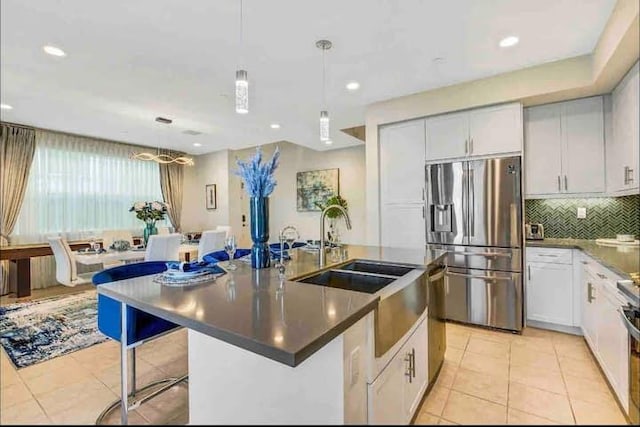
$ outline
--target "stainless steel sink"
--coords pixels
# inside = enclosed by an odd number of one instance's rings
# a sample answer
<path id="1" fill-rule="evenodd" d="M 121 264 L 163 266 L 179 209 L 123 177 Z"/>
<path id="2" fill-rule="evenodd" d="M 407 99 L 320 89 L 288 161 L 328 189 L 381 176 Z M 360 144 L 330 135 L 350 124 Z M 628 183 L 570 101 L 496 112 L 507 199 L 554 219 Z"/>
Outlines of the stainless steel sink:
<path id="1" fill-rule="evenodd" d="M 413 270 L 415 268 L 392 264 L 375 262 L 372 261 L 356 260 L 345 265 L 338 267 L 339 270 L 344 271 L 362 272 L 390 276 L 401 277 Z"/>
<path id="2" fill-rule="evenodd" d="M 353 271 L 331 269 L 312 276 L 297 280 L 299 282 L 355 291 L 369 293 L 373 294 L 397 279 L 397 277 L 392 277 L 369 274 L 364 274 Z"/>

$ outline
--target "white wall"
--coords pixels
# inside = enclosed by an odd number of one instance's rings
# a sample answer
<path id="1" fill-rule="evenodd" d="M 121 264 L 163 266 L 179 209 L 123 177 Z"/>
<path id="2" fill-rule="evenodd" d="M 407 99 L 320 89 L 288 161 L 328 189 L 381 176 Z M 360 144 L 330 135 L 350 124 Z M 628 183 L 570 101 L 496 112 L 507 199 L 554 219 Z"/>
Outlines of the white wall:
<path id="1" fill-rule="evenodd" d="M 205 230 L 214 228 L 218 225 L 229 225 L 229 169 L 228 165 L 229 151 L 225 150 L 194 157 L 194 167 L 185 166 L 181 227 L 184 232 Z M 216 184 L 217 200 L 217 208 L 213 210 L 207 210 L 205 204 L 205 188 L 206 184 Z"/>
<path id="2" fill-rule="evenodd" d="M 352 224 L 352 230 L 346 230 L 343 220 L 339 220 L 342 242 L 363 244 L 365 240 L 365 146 L 360 146 L 321 152 L 286 142 L 261 146 L 266 160 L 270 159 L 277 144 L 281 150 L 280 166 L 274 175 L 278 183 L 270 199 L 270 242 L 276 242 L 278 233 L 285 225 L 294 225 L 298 230 L 302 239 L 319 239 L 320 212 L 298 212 L 296 206 L 296 173 L 302 171 L 339 168 L 339 179 L 340 195 L 347 200 L 349 213 Z M 230 206 L 231 224 L 234 230 L 245 230 L 245 239 L 249 239 L 248 197 L 240 188 L 240 177 L 230 174 Z M 255 148 L 230 152 L 229 158 L 230 173 L 235 170 L 235 158 L 246 160 L 255 153 Z M 242 213 L 247 214 L 246 227 L 242 227 L 241 220 Z M 247 245 L 246 240 L 239 243 Z"/>

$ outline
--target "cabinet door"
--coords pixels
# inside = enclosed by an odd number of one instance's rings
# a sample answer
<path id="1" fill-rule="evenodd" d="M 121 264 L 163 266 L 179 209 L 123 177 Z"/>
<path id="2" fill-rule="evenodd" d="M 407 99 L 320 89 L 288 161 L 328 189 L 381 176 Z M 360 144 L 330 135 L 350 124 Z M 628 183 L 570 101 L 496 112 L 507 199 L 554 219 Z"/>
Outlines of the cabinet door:
<path id="1" fill-rule="evenodd" d="M 609 192 L 616 192 L 635 189 L 639 188 L 639 170 L 638 158 L 640 154 L 639 117 L 640 112 L 639 101 L 639 65 L 637 62 L 614 90 L 612 94 L 612 103 L 613 139 L 607 148 L 607 155 L 611 160 L 607 162 L 608 170 L 608 184 L 607 188 Z"/>
<path id="2" fill-rule="evenodd" d="M 618 311 L 621 305 L 615 298 L 610 296 L 608 292 L 603 289 L 606 285 L 615 290 L 615 284 L 602 281 L 599 285 L 600 287 L 600 297 L 598 303 L 598 320 L 597 324 L 598 330 L 597 335 L 598 343 L 597 345 L 602 367 L 614 390 L 625 407 L 627 407 L 628 401 L 628 370 L 629 364 L 628 333 Z"/>
<path id="3" fill-rule="evenodd" d="M 463 157 L 468 154 L 469 132 L 469 116 L 467 111 L 460 113 L 454 113 L 437 116 L 426 119 L 426 157 L 427 161 L 436 160 L 440 160 Z"/>
<path id="4" fill-rule="evenodd" d="M 473 110 L 469 111 L 469 132 L 470 136 L 469 145 L 469 154 L 474 156 L 518 152 L 522 151 L 523 130 L 522 121 L 522 106 L 518 103 L 507 104 Z"/>
<path id="5" fill-rule="evenodd" d="M 561 187 L 561 174 L 562 170 L 561 157 L 562 152 L 561 148 L 562 144 L 560 112 L 560 104 L 553 104 L 528 108 L 524 112 L 524 130 L 525 186 L 525 196 L 552 194 L 560 193 Z"/>
<path id="6" fill-rule="evenodd" d="M 565 193 L 596 193 L 605 191 L 604 125 L 603 98 L 599 96 L 561 103 L 561 114 L 562 120 L 561 125 L 563 141 L 562 170 L 563 168 L 562 187 Z"/>
<path id="7" fill-rule="evenodd" d="M 423 394 L 426 389 L 428 380 L 428 365 L 427 348 L 428 344 L 427 327 L 428 323 L 425 319 L 414 332 L 410 338 L 400 351 L 400 354 L 411 355 L 413 365 L 411 381 L 406 380 L 404 384 L 404 407 L 406 419 L 405 423 L 408 423 L 417 409 Z"/>
<path id="8" fill-rule="evenodd" d="M 368 386 L 369 424 L 396 424 L 394 425 L 406 424 L 403 398 L 404 398 L 403 390 L 405 379 L 405 372 L 407 364 L 402 357 L 396 355 L 373 383 Z"/>
<path id="9" fill-rule="evenodd" d="M 563 264 L 539 263 L 527 262 L 527 319 L 546 322 L 562 325 L 571 326 L 573 322 L 573 316 L 572 265 Z"/>
<path id="10" fill-rule="evenodd" d="M 425 169 L 425 120 L 417 120 L 399 124 L 386 126 L 380 129 L 380 196 L 382 204 L 391 203 L 411 203 L 424 201 Z"/>
<path id="11" fill-rule="evenodd" d="M 404 205 L 382 205 L 381 214 L 381 242 L 382 246 L 405 248 L 424 249 L 426 245 L 426 230 L 424 214 L 425 204 Z"/>
<path id="12" fill-rule="evenodd" d="M 599 297 L 597 290 L 597 282 L 598 280 L 588 267 L 584 265 L 582 271 L 583 284 L 581 297 L 582 301 L 582 330 L 585 337 L 593 352 L 597 353 L 598 349 L 597 345 L 598 341 L 597 333 L 598 311 L 596 302 Z"/>

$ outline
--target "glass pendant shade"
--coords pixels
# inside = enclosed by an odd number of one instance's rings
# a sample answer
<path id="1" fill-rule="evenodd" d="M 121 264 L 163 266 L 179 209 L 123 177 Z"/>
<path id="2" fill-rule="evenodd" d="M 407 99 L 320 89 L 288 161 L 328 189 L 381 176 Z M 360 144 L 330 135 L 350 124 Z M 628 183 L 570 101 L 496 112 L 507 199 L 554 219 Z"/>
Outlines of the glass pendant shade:
<path id="1" fill-rule="evenodd" d="M 248 113 L 248 76 L 246 70 L 239 70 L 236 72 L 235 91 L 235 107 L 237 113 L 244 114 Z"/>
<path id="2" fill-rule="evenodd" d="M 329 115 L 327 111 L 321 111 L 320 114 L 320 140 L 323 141 L 328 141 L 329 139 Z"/>

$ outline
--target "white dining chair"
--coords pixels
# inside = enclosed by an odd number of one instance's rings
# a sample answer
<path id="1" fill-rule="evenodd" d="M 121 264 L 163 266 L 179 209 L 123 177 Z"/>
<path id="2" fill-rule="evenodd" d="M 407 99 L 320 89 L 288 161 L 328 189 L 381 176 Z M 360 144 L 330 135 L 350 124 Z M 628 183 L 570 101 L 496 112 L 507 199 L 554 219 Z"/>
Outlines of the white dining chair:
<path id="1" fill-rule="evenodd" d="M 232 227 L 227 225 L 219 225 L 216 227 L 216 231 L 225 231 L 225 234 L 226 232 L 225 238 L 231 235 L 232 235 Z"/>
<path id="2" fill-rule="evenodd" d="M 165 226 L 159 226 L 158 228 L 157 226 L 158 235 L 166 235 L 170 234 L 170 232 L 169 227 Z"/>
<path id="3" fill-rule="evenodd" d="M 179 250 L 182 238 L 182 235 L 178 233 L 171 233 L 173 234 L 159 235 L 150 235 L 145 252 L 145 261 L 179 261 Z"/>
<path id="4" fill-rule="evenodd" d="M 90 273 L 78 274 L 74 255 L 66 240 L 61 237 L 52 237 L 48 239 L 54 256 L 56 265 L 56 280 L 63 285 L 73 287 L 82 284 L 87 284 L 92 283 L 92 276 L 96 273 Z"/>
<path id="5" fill-rule="evenodd" d="M 130 230 L 106 230 L 102 232 L 102 247 L 107 250 L 112 245 L 114 241 L 119 240 L 123 240 L 128 241 L 131 246 L 133 246 L 133 238 L 132 234 Z"/>
<path id="6" fill-rule="evenodd" d="M 224 248 L 226 233 L 224 230 L 207 230 L 203 231 L 199 240 L 198 251 L 198 260 L 202 262 L 202 257 L 206 254 L 216 251 L 225 249 Z"/>

